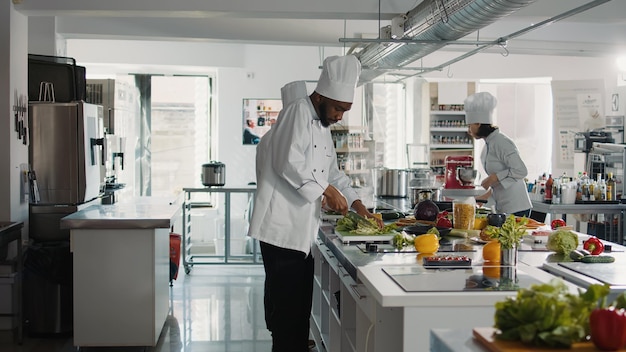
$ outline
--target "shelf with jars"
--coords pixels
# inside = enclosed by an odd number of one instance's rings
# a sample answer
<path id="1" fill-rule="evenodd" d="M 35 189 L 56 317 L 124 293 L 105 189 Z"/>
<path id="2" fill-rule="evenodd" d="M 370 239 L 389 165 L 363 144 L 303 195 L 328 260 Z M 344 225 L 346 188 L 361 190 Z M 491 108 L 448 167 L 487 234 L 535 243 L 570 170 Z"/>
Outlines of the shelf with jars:
<path id="1" fill-rule="evenodd" d="M 351 178 L 353 187 L 369 187 L 372 185 L 371 172 L 372 167 L 371 163 L 373 150 L 372 145 L 372 141 L 366 140 L 366 128 L 361 126 L 337 126 L 335 125 L 331 127 L 332 138 L 337 155 L 338 168 L 343 171 Z"/>
<path id="2" fill-rule="evenodd" d="M 474 142 L 472 137 L 468 133 L 467 125 L 465 125 L 465 113 L 462 109 L 462 105 L 458 106 L 446 106 L 442 107 L 454 110 L 434 110 L 430 112 L 430 166 L 436 168 L 444 166 L 444 160 L 446 155 L 469 155 L 473 156 L 474 146 Z M 440 106 L 435 107 L 440 108 Z"/>
<path id="3" fill-rule="evenodd" d="M 430 108 L 429 117 L 429 166 L 438 173 L 442 172 L 445 165 L 444 161 L 446 156 L 461 156 L 468 155 L 473 156 L 474 152 L 474 140 L 468 133 L 468 127 L 465 122 L 464 99 L 475 91 L 475 84 L 472 82 L 459 82 L 453 83 L 429 82 L 429 89 Z"/>

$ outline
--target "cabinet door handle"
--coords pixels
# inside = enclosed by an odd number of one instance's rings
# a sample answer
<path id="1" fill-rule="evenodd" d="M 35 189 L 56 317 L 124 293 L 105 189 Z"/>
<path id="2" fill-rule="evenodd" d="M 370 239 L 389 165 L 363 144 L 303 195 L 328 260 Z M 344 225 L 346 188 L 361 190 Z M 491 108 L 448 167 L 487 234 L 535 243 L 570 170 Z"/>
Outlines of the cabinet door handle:
<path id="1" fill-rule="evenodd" d="M 367 298 L 367 295 L 364 295 L 360 293 L 358 289 L 358 285 L 354 284 L 351 284 L 350 287 L 355 294 L 359 299 L 363 299 Z"/>
<path id="2" fill-rule="evenodd" d="M 344 268 L 343 265 L 339 264 L 338 265 L 338 270 L 342 277 L 345 277 L 349 275 L 343 268 Z"/>

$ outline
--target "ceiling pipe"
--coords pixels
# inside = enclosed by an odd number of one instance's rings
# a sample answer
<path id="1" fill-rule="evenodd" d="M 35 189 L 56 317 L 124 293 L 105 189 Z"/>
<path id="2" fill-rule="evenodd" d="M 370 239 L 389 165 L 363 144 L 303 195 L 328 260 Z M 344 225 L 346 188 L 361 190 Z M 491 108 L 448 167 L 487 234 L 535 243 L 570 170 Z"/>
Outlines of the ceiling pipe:
<path id="1" fill-rule="evenodd" d="M 525 34 L 530 31 L 540 28 L 612 0 L 595 0 L 586 4 L 493 41 L 481 42 L 462 41 L 458 40 L 536 1 L 537 0 L 425 0 L 405 15 L 404 36 L 398 39 L 391 39 L 390 30 L 383 28 L 381 39 L 340 39 L 340 41 L 357 43 L 350 50 L 361 62 L 363 69 L 360 79 L 360 83 L 368 82 L 393 69 L 400 70 L 405 66 L 448 45 L 480 45 L 476 49 L 436 67 L 429 68 L 405 78 L 436 70 L 440 70 L 447 65 L 461 60 L 493 46 L 498 45 L 505 46 L 507 41 Z M 365 47 L 358 43 L 366 43 Z"/>
<path id="2" fill-rule="evenodd" d="M 503 36 L 493 41 L 488 42 L 473 50 L 441 64 L 437 66 L 428 68 L 424 68 L 410 67 L 400 68 L 400 70 L 406 70 L 419 71 L 419 72 L 404 76 L 403 78 L 397 81 L 398 82 L 411 77 L 434 71 L 441 71 L 446 67 L 476 54 L 494 46 L 499 45 L 504 46 L 509 40 L 514 39 L 534 30 L 542 28 L 564 19 L 575 15 L 596 7 L 612 0 L 595 0 L 560 14 L 517 31 L 505 36 Z"/>
<path id="3" fill-rule="evenodd" d="M 400 42 L 372 43 L 353 53 L 361 62 L 363 69 L 360 79 L 361 83 L 369 81 L 384 73 L 378 67 L 402 67 L 445 46 L 447 41 L 455 41 L 504 17 L 532 3 L 537 0 L 425 0 L 405 15 L 406 19 L 404 23 L 404 36 L 400 39 L 408 39 L 428 41 L 421 44 L 407 44 Z M 381 31 L 390 34 L 391 29 Z M 386 35 L 383 39 L 389 39 L 391 35 Z"/>

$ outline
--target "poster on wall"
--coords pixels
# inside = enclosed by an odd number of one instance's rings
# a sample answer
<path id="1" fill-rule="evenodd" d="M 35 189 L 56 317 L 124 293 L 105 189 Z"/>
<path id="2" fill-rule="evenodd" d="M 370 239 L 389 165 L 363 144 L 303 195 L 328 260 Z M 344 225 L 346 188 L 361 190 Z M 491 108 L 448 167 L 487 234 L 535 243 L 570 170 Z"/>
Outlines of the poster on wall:
<path id="1" fill-rule="evenodd" d="M 282 108 L 282 101 L 279 99 L 251 99 L 247 98 L 243 100 L 243 128 L 242 139 L 244 145 L 254 145 L 258 144 L 263 136 L 270 130 L 272 125 L 275 123 L 279 113 Z"/>
<path id="2" fill-rule="evenodd" d="M 552 81 L 553 115 L 553 130 L 555 143 L 552 153 L 552 168 L 553 174 L 560 174 L 564 171 L 568 173 L 575 172 L 574 167 L 575 154 L 574 143 L 574 137 L 577 132 L 582 132 L 592 129 L 603 127 L 604 121 L 603 103 L 604 99 L 604 83 L 603 79 L 591 80 Z"/>
<path id="3" fill-rule="evenodd" d="M 582 94 L 578 94 L 577 98 L 578 106 L 578 112 L 580 120 L 581 130 L 586 131 L 602 128 L 606 126 L 601 101 L 601 95 L 598 93 L 584 93 Z"/>

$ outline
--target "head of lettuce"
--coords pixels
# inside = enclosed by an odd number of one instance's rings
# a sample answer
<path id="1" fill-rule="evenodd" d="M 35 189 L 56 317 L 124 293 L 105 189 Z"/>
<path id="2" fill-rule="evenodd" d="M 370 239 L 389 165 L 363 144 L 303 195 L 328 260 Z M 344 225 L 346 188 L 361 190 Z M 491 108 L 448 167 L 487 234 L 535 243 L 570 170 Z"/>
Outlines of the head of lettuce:
<path id="1" fill-rule="evenodd" d="M 557 230 L 550 234 L 546 246 L 547 249 L 554 252 L 567 255 L 578 247 L 579 243 L 578 236 L 574 233 L 568 230 Z"/>

